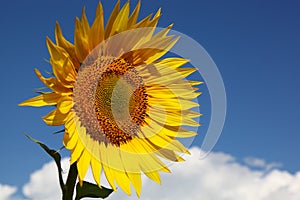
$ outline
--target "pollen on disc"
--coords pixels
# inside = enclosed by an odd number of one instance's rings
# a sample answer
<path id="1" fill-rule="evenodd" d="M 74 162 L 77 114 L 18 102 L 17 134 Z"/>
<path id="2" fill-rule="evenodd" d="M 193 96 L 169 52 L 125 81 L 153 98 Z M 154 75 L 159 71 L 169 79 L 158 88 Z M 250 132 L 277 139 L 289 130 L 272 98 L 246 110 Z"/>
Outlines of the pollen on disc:
<path id="1" fill-rule="evenodd" d="M 145 118 L 147 114 L 148 104 L 148 99 L 147 92 L 142 79 L 138 74 L 138 72 L 127 62 L 124 59 L 101 56 L 92 63 L 83 67 L 78 73 L 73 92 L 74 106 L 74 112 L 79 117 L 80 125 L 86 129 L 86 133 L 93 139 L 99 142 L 110 143 L 116 146 L 119 146 L 128 142 L 134 138 L 140 130 L 140 127 L 145 124 Z"/>

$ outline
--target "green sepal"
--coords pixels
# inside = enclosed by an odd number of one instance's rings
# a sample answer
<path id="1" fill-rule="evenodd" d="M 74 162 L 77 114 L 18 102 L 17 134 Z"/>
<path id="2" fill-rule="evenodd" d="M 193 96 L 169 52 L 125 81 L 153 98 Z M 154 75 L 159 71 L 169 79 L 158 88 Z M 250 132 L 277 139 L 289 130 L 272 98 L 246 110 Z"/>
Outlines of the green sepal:
<path id="1" fill-rule="evenodd" d="M 41 95 L 50 93 L 50 92 L 46 90 L 49 88 L 43 87 L 39 88 L 35 88 L 33 91 L 33 92 Z"/>
<path id="2" fill-rule="evenodd" d="M 65 129 L 64 129 L 57 131 L 52 133 L 52 134 L 56 134 L 65 132 Z"/>
<path id="3" fill-rule="evenodd" d="M 62 170 L 61 165 L 61 156 L 57 150 L 49 149 L 46 145 L 39 141 L 33 138 L 27 134 L 24 133 L 25 136 L 29 139 L 37 144 L 41 147 L 54 159 L 57 166 L 57 167 L 59 174 L 59 180 L 61 189 L 63 190 L 64 186 L 64 184 L 61 173 Z"/>
<path id="4" fill-rule="evenodd" d="M 109 196 L 113 191 L 112 189 L 106 188 L 102 186 L 101 185 L 101 189 L 98 185 L 94 184 L 84 181 L 83 182 L 82 186 L 80 186 L 80 183 L 77 183 L 76 188 L 76 196 L 75 200 L 77 200 L 81 199 L 85 197 L 100 198 L 104 199 L 105 198 Z"/>

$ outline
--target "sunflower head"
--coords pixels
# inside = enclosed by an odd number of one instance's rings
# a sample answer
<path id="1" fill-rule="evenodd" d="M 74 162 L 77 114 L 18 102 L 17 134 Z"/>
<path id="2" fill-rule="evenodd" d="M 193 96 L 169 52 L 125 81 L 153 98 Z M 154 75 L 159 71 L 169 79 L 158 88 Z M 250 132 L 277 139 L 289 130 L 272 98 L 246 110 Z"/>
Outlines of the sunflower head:
<path id="1" fill-rule="evenodd" d="M 71 163 L 77 163 L 79 181 L 83 180 L 89 167 L 91 167 L 95 180 L 100 187 L 100 177 L 103 171 L 111 187 L 115 190 L 118 184 L 127 194 L 131 194 L 131 184 L 134 188 L 139 197 L 141 190 L 141 172 L 154 181 L 160 183 L 160 177 L 159 172 L 170 172 L 166 161 L 183 161 L 180 154 L 189 152 L 176 138 L 192 137 L 197 134 L 186 127 L 195 127 L 200 126 L 194 119 L 201 115 L 192 109 L 199 106 L 194 100 L 200 94 L 194 86 L 202 83 L 200 82 L 188 80 L 188 76 L 196 70 L 193 68 L 181 67 L 189 61 L 183 58 L 173 57 L 162 58 L 172 47 L 178 39 L 168 35 L 172 25 L 162 29 L 156 27 L 161 14 L 159 9 L 154 16 L 150 15 L 137 22 L 140 6 L 140 1 L 131 14 L 128 1 L 121 9 L 119 0 L 104 28 L 103 11 L 101 3 L 98 4 L 94 21 L 90 26 L 83 9 L 82 18 L 76 18 L 74 38 L 74 44 L 65 39 L 57 22 L 55 32 L 56 43 L 47 38 L 47 45 L 50 55 L 50 61 L 53 71 L 53 77 L 44 78 L 37 69 L 36 73 L 39 78 L 51 91 L 23 102 L 21 106 L 55 106 L 54 110 L 42 118 L 49 125 L 63 125 L 65 129 L 63 141 L 65 147 L 71 151 Z"/>

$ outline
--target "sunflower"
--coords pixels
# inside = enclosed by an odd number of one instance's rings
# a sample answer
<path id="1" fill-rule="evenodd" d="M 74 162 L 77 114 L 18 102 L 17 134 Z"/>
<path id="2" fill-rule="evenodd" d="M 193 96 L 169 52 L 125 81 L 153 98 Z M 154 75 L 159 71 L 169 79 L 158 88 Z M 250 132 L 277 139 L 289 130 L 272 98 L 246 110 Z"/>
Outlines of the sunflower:
<path id="1" fill-rule="evenodd" d="M 189 60 L 177 57 L 162 58 L 179 39 L 168 35 L 172 25 L 158 31 L 157 23 L 161 15 L 160 8 L 154 16 L 150 15 L 138 22 L 138 15 L 140 8 L 140 1 L 130 14 L 129 1 L 120 9 L 120 0 L 115 6 L 104 29 L 103 9 L 101 3 L 98 4 L 94 21 L 90 27 L 84 8 L 81 19 L 76 18 L 74 38 L 74 44 L 65 39 L 58 23 L 56 23 L 55 34 L 55 43 L 48 38 L 46 40 L 53 72 L 51 77 L 44 77 L 39 70 L 35 69 L 37 76 L 50 90 L 19 104 L 21 106 L 55 106 L 54 110 L 42 118 L 47 125 L 56 126 L 64 125 L 65 129 L 63 140 L 64 146 L 71 151 L 70 164 L 77 163 L 79 182 L 83 180 L 90 166 L 95 180 L 100 187 L 100 176 L 103 172 L 111 187 L 116 191 L 116 184 L 129 195 L 131 195 L 131 184 L 139 197 L 141 192 L 141 173 L 160 184 L 160 172 L 169 172 L 168 161 L 178 162 L 183 160 L 180 154 L 189 153 L 187 149 L 176 139 L 196 136 L 196 133 L 186 128 L 200 126 L 194 119 L 201 115 L 192 109 L 199 106 L 194 100 L 200 94 L 194 86 L 202 82 L 188 80 L 187 77 L 194 72 L 194 68 L 183 67 Z"/>

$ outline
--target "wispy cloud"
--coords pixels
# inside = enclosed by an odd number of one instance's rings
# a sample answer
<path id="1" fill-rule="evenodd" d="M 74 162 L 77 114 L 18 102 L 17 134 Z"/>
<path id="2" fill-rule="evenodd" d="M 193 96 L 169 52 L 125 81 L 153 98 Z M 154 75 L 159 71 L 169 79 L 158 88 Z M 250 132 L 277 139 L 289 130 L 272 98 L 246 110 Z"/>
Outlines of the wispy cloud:
<path id="1" fill-rule="evenodd" d="M 246 157 L 244 160 L 244 161 L 248 166 L 253 167 L 264 169 L 267 171 L 268 171 L 274 168 L 278 168 L 282 167 L 282 164 L 277 162 L 268 163 L 264 160 L 259 158 L 251 157 Z"/>

